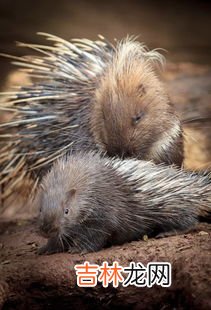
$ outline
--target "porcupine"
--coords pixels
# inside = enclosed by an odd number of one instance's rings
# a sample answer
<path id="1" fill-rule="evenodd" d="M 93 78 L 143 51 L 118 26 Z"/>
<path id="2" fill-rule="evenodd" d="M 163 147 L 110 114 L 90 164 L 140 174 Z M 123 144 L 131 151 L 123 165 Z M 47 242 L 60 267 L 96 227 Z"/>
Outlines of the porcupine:
<path id="1" fill-rule="evenodd" d="M 86 39 L 66 41 L 56 36 L 40 33 L 55 43 L 50 46 L 19 43 L 20 46 L 28 47 L 42 54 L 39 56 L 27 56 L 19 57 L 7 55 L 15 60 L 15 64 L 25 69 L 31 77 L 39 80 L 28 87 L 23 87 L 18 91 L 2 93 L 7 96 L 7 101 L 0 104 L 0 110 L 13 112 L 14 116 L 11 121 L 0 124 L 0 137 L 3 142 L 3 147 L 1 157 L 1 168 L 0 175 L 2 184 L 9 184 L 9 193 L 13 191 L 14 187 L 21 185 L 26 175 L 35 177 L 35 186 L 55 159 L 67 153 L 82 150 L 101 150 L 110 156 L 135 157 L 145 160 L 152 160 L 156 163 L 163 162 L 180 166 L 183 159 L 183 142 L 181 125 L 179 120 L 162 84 L 156 74 L 156 64 L 163 62 L 163 56 L 156 50 L 148 51 L 144 45 L 131 38 L 127 38 L 113 45 L 102 38 L 96 41 L 91 41 Z"/>
<path id="2" fill-rule="evenodd" d="M 135 159 L 111 159 L 107 157 L 102 157 L 96 153 L 90 152 L 86 154 L 79 153 L 60 159 L 55 163 L 48 174 L 44 177 L 37 194 L 37 198 L 40 208 L 40 213 L 38 222 L 41 234 L 49 239 L 46 245 L 39 249 L 39 254 L 58 252 L 68 250 L 72 252 L 82 252 L 97 251 L 108 245 L 119 244 L 139 239 L 146 234 L 150 237 L 161 234 L 185 231 L 194 227 L 201 219 L 202 213 L 207 220 L 210 215 L 211 191 L 211 183 L 208 175 L 191 173 L 171 166 L 157 165 L 149 161 L 143 161 Z"/>

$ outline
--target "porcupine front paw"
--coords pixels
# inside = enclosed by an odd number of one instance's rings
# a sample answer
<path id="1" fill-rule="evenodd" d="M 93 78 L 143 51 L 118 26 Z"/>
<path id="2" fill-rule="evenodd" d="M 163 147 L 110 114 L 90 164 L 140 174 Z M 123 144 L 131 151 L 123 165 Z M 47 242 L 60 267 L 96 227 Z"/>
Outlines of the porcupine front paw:
<path id="1" fill-rule="evenodd" d="M 38 254 L 41 255 L 48 255 L 56 253 L 63 252 L 65 251 L 65 249 L 60 242 L 56 239 L 52 238 L 53 239 L 49 239 L 46 245 L 43 246 L 38 249 Z"/>
<path id="2" fill-rule="evenodd" d="M 39 248 L 37 253 L 39 254 L 37 255 L 47 255 L 51 254 L 56 253 L 55 250 L 49 248 L 47 244 Z"/>
<path id="3" fill-rule="evenodd" d="M 71 247 L 68 249 L 68 253 L 73 254 L 81 253 L 80 254 L 83 252 L 78 248 L 76 247 Z"/>

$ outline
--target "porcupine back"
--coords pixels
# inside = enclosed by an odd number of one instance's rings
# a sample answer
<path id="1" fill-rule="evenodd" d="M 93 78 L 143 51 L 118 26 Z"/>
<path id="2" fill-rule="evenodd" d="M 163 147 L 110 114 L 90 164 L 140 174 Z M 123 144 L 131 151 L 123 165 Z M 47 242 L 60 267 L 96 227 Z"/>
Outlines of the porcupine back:
<path id="1" fill-rule="evenodd" d="M 199 221 L 201 210 L 206 210 L 208 216 L 210 214 L 211 192 L 211 186 L 209 176 L 196 174 L 162 165 L 156 165 L 151 162 L 142 161 L 130 159 L 124 160 L 103 158 L 93 153 L 77 154 L 61 159 L 53 166 L 51 170 L 44 178 L 39 192 L 41 211 L 39 219 L 39 224 L 42 232 L 49 238 L 53 237 L 42 253 L 50 251 L 58 250 L 57 245 L 54 241 L 60 239 L 74 244 L 80 250 L 97 251 L 107 244 L 119 244 L 141 238 L 143 235 L 154 236 L 161 233 L 175 233 L 193 228 Z"/>
<path id="2" fill-rule="evenodd" d="M 10 192 L 13 186 L 17 186 L 16 181 L 19 177 L 20 186 L 26 174 L 40 176 L 42 172 L 47 170 L 53 160 L 70 150 L 85 149 L 93 145 L 87 127 L 89 116 L 90 103 L 91 95 L 94 89 L 96 76 L 103 69 L 112 49 L 112 47 L 102 41 L 93 42 L 88 40 L 83 40 L 76 42 L 69 42 L 52 35 L 42 34 L 55 43 L 51 46 L 44 46 L 32 44 L 25 44 L 19 43 L 20 46 L 26 46 L 41 53 L 41 56 L 21 57 L 7 55 L 14 59 L 14 63 L 24 69 L 35 81 L 32 85 L 7 93 L 3 93 L 6 97 L 7 101 L 2 103 L 0 109 L 2 110 L 14 112 L 14 116 L 10 122 L 5 124 L 0 125 L 1 135 L 4 145 L 1 158 L 1 183 L 3 184 L 9 181 Z"/>
<path id="3" fill-rule="evenodd" d="M 92 41 L 86 39 L 67 41 L 55 36 L 41 33 L 54 43 L 50 46 L 19 43 L 20 46 L 28 47 L 40 53 L 40 56 L 25 56 L 21 57 L 9 56 L 14 59 L 15 64 L 25 69 L 32 78 L 38 80 L 30 86 L 24 87 L 17 91 L 1 94 L 7 96 L 7 101 L 0 105 L 1 110 L 13 112 L 14 116 L 11 121 L 0 125 L 0 136 L 3 143 L 1 158 L 1 184 L 6 184 L 9 189 L 9 193 L 22 182 L 27 175 L 35 177 L 35 185 L 55 159 L 71 151 L 100 149 L 112 155 L 139 156 L 143 159 L 150 159 L 159 158 L 161 153 L 163 154 L 161 160 L 170 163 L 179 161 L 181 163 L 181 141 L 175 149 L 173 159 L 169 154 L 168 150 L 174 146 L 172 136 L 177 139 L 181 139 L 181 130 L 179 122 L 173 112 L 173 108 L 164 103 L 164 114 L 158 104 L 147 123 L 145 133 L 140 128 L 138 136 L 134 131 L 134 127 L 139 121 L 141 112 L 137 110 L 135 115 L 129 115 L 129 120 L 133 119 L 132 134 L 139 141 L 144 151 L 143 155 L 139 146 L 135 145 L 131 148 L 133 138 L 130 134 L 126 135 L 127 127 L 123 128 L 122 124 L 127 124 L 122 117 L 127 114 L 122 112 L 117 125 L 116 132 L 112 126 L 98 128 L 98 124 L 104 122 L 102 114 L 105 110 L 99 111 L 99 104 L 93 110 L 93 103 L 99 95 L 95 93 L 99 85 L 109 98 L 103 76 L 107 74 L 109 78 L 111 72 L 119 62 L 118 72 L 120 70 L 124 81 L 124 72 L 130 73 L 130 63 L 132 59 L 136 60 L 136 66 L 139 62 L 142 71 L 146 72 L 147 83 L 151 86 L 150 79 L 153 78 L 153 85 L 158 83 L 154 76 L 152 65 L 154 61 L 158 63 L 163 61 L 162 56 L 156 51 L 147 51 L 144 45 L 129 38 L 117 43 L 116 47 L 104 40 Z M 115 108 L 121 105 L 115 101 L 106 112 L 108 118 L 112 115 L 109 124 L 115 124 L 119 113 Z M 134 93 L 138 89 L 143 92 L 142 87 L 139 82 L 134 84 Z M 151 133 L 152 118 L 163 126 L 155 125 Z M 116 141 L 120 141 L 125 140 L 120 144 L 126 148 L 119 151 L 119 145 L 115 146 Z M 104 135 L 105 130 L 112 130 L 113 135 Z M 159 98 L 158 94 L 153 90 L 153 98 Z M 167 98 L 160 87 L 157 91 L 161 91 L 168 103 L 168 98 Z M 128 97 L 133 89 L 130 83 L 130 93 L 123 94 Z M 111 63 L 111 70 L 105 70 Z M 113 78 L 119 81 L 119 74 Z M 161 140 L 158 144 L 158 133 Z M 111 136 L 111 140 L 107 141 L 108 136 Z M 158 116 L 156 110 L 161 111 Z M 167 119 L 163 123 L 163 117 Z M 142 138 L 146 140 L 141 143 Z"/>

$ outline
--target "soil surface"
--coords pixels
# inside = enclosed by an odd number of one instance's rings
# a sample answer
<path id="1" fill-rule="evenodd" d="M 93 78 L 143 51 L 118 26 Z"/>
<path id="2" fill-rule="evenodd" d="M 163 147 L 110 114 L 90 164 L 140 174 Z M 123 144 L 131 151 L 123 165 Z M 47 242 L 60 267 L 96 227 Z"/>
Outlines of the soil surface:
<path id="1" fill-rule="evenodd" d="M 190 233 L 159 239 L 152 239 L 145 241 L 139 241 L 113 247 L 94 253 L 83 255 L 63 253 L 46 256 L 38 256 L 36 252 L 39 246 L 47 242 L 36 233 L 36 225 L 34 220 L 28 221 L 19 220 L 17 221 L 1 221 L 0 254 L 0 303 L 3 309 L 59 309 L 94 309 L 117 309 L 120 305 L 122 309 L 210 309 L 211 305 L 210 292 L 210 278 L 211 274 L 210 265 L 210 245 L 211 227 L 205 224 L 199 226 Z M 108 288 L 103 288 L 100 282 L 95 288 L 79 288 L 76 284 L 76 277 L 74 265 L 84 263 L 84 261 L 100 265 L 106 260 L 110 265 L 115 261 L 125 268 L 131 262 L 142 262 L 145 267 L 148 262 L 170 262 L 172 266 L 172 284 L 168 289 L 155 285 L 150 288 L 139 288 L 133 285 L 126 287 L 113 288 L 110 284 Z"/>

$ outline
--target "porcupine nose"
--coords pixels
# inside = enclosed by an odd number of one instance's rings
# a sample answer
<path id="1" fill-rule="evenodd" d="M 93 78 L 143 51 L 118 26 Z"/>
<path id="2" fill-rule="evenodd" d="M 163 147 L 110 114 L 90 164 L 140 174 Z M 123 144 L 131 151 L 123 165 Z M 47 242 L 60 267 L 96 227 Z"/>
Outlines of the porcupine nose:
<path id="1" fill-rule="evenodd" d="M 108 150 L 108 155 L 111 156 L 117 156 L 121 158 L 125 158 L 130 157 L 134 154 L 133 153 L 132 149 L 126 146 L 122 143 L 121 142 L 118 146 L 117 144 L 112 146 L 112 144 Z"/>
<path id="2" fill-rule="evenodd" d="M 59 227 L 56 223 L 52 223 L 46 222 L 44 221 L 40 226 L 40 230 L 42 235 L 45 237 L 54 236 L 58 233 L 59 229 Z"/>

